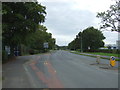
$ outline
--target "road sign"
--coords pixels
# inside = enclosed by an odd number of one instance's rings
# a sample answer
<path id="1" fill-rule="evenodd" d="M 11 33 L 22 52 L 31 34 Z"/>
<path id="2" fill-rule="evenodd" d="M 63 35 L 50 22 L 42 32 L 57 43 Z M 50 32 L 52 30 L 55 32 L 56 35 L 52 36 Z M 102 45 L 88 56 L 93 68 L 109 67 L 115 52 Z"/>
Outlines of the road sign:
<path id="1" fill-rule="evenodd" d="M 9 46 L 5 46 L 5 51 L 6 51 L 9 56 L 10 54 L 10 47 Z"/>
<path id="2" fill-rule="evenodd" d="M 44 48 L 48 48 L 49 46 L 48 47 L 48 42 L 44 42 L 46 43 L 43 43 Z"/>
<path id="3" fill-rule="evenodd" d="M 89 51 L 90 50 L 90 46 L 88 46 Z"/>
<path id="4" fill-rule="evenodd" d="M 113 68 L 116 64 L 115 57 L 113 56 L 111 56 L 110 59 L 110 64 Z"/>

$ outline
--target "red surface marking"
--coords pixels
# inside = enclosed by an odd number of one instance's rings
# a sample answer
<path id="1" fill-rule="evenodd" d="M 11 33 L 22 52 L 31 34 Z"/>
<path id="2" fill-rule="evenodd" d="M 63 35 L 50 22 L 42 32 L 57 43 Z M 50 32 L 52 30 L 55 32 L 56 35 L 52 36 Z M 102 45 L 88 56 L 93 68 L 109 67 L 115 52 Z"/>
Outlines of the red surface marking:
<path id="1" fill-rule="evenodd" d="M 35 61 L 29 64 L 30 65 L 35 65 L 37 63 Z"/>
<path id="2" fill-rule="evenodd" d="M 51 88 L 63 88 L 63 86 L 60 82 L 56 77 L 56 76 L 53 77 L 48 79 L 48 87 Z"/>
<path id="3" fill-rule="evenodd" d="M 48 60 L 46 66 L 48 67 L 48 71 L 53 75 L 56 74 L 55 70 L 52 66 Z"/>
<path id="4" fill-rule="evenodd" d="M 33 70 L 38 71 L 40 70 L 34 65 L 30 65 Z"/>
<path id="5" fill-rule="evenodd" d="M 46 65 L 48 69 L 48 70 L 52 76 L 50 80 L 49 79 L 50 84 L 48 84 L 49 86 L 49 88 L 63 88 L 63 86 L 59 79 L 57 78 L 55 70 L 52 66 L 50 62 L 48 60 L 48 64 Z"/>
<path id="6" fill-rule="evenodd" d="M 37 75 L 39 79 L 43 81 L 43 83 L 44 83 L 48 84 L 48 80 L 47 79 L 43 73 L 39 71 L 40 72 L 36 72 Z"/>
<path id="7" fill-rule="evenodd" d="M 44 65 L 47 66 L 48 70 L 48 71 L 51 75 L 51 77 L 49 78 L 45 77 L 44 73 L 39 70 L 35 65 L 37 62 L 38 61 L 35 61 L 33 62 L 30 64 L 29 64 L 31 67 L 36 73 L 36 74 L 41 81 L 42 79 L 42 82 L 46 84 L 48 87 L 49 88 L 63 88 L 63 86 L 60 81 L 61 80 L 57 80 L 59 79 L 57 78 L 55 70 L 52 66 L 49 61 L 46 62 L 48 63 Z M 38 59 L 41 57 L 36 58 Z M 49 55 L 48 53 L 47 55 Z"/>
<path id="8" fill-rule="evenodd" d="M 31 62 L 29 65 L 35 65 L 37 62 L 41 57 L 39 55 L 36 60 Z"/>
<path id="9" fill-rule="evenodd" d="M 50 88 L 63 88 L 63 86 L 61 85 L 56 77 L 52 78 L 54 77 L 50 78 L 45 77 L 44 73 L 43 73 L 39 71 L 40 72 L 36 72 L 37 75 L 39 79 L 43 81 L 43 83 L 44 83 Z"/>
<path id="10" fill-rule="evenodd" d="M 36 73 L 39 79 L 43 81 L 43 82 L 47 84 L 48 81 L 47 80 L 44 74 L 41 72 L 40 71 L 33 63 L 31 66 L 30 64 L 31 67 Z"/>

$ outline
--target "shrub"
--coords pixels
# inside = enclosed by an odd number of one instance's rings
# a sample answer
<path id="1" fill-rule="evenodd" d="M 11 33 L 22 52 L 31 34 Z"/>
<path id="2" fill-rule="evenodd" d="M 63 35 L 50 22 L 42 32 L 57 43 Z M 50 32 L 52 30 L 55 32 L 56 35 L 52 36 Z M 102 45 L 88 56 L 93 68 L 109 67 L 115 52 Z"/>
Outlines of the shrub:
<path id="1" fill-rule="evenodd" d="M 34 54 L 38 54 L 39 52 L 39 50 L 34 50 Z"/>
<path id="2" fill-rule="evenodd" d="M 8 60 L 8 56 L 5 50 L 2 50 L 2 63 L 4 63 Z"/>
<path id="3" fill-rule="evenodd" d="M 34 50 L 32 48 L 30 51 L 29 49 L 29 54 L 33 55 L 34 54 Z"/>

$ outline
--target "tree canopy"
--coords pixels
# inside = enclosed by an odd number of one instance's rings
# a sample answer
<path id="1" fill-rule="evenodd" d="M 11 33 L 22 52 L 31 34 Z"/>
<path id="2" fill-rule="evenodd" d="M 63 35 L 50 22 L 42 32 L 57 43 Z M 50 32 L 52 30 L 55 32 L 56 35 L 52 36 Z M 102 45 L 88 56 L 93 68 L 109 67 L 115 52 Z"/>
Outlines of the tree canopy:
<path id="1" fill-rule="evenodd" d="M 90 47 L 90 50 L 95 50 L 99 48 L 104 46 L 104 42 L 103 41 L 105 38 L 102 33 L 102 32 L 97 29 L 94 28 L 94 27 L 90 27 L 86 29 L 82 32 L 82 38 L 83 42 L 82 40 L 83 44 L 83 48 L 84 50 L 88 50 Z"/>
<path id="2" fill-rule="evenodd" d="M 97 16 L 99 18 L 101 18 L 102 26 L 101 24 L 100 29 L 107 29 L 108 30 L 120 32 L 120 23 L 119 25 L 120 21 L 120 1 L 118 1 L 120 0 L 116 1 L 115 5 L 111 5 L 109 10 L 102 12 L 98 13 Z"/>
<path id="3" fill-rule="evenodd" d="M 2 39 L 4 47 L 5 45 L 10 46 L 11 50 L 11 53 L 13 53 L 13 51 L 14 47 L 22 44 L 23 45 L 27 45 L 25 46 L 29 47 L 33 49 L 37 49 L 38 50 L 43 49 L 43 44 L 44 42 L 48 42 L 49 44 L 49 49 L 53 48 L 53 47 L 55 43 L 55 39 L 53 37 L 52 39 L 52 34 L 47 32 L 47 30 L 46 26 L 41 25 L 41 23 L 45 22 L 45 17 L 47 13 L 46 12 L 46 7 L 41 5 L 42 4 L 38 4 L 38 2 L 3 2 L 2 5 L 2 30 L 3 28 L 2 34 L 3 38 Z"/>
<path id="4" fill-rule="evenodd" d="M 91 50 L 95 50 L 99 48 L 104 46 L 104 42 L 103 41 L 105 38 L 100 30 L 96 29 L 93 27 L 89 27 L 84 30 L 82 31 L 84 32 L 79 32 L 77 36 L 76 34 L 76 37 L 73 41 L 69 43 L 68 48 L 71 49 L 75 49 L 73 50 L 80 49 L 82 48 L 84 51 L 88 51 L 90 49 Z"/>
<path id="5" fill-rule="evenodd" d="M 3 32 L 2 30 L 3 34 L 3 40 L 5 44 L 9 45 L 13 44 L 12 45 L 23 43 L 25 42 L 24 40 L 25 36 L 31 32 L 33 32 L 37 30 L 40 23 L 44 22 L 45 20 L 45 16 L 46 12 L 45 11 L 45 7 L 37 3 L 33 2 L 25 2 L 27 3 L 21 2 L 3 2 L 2 5 L 3 5 L 2 8 L 2 12 L 3 12 L 2 16 Z"/>
<path id="6" fill-rule="evenodd" d="M 43 43 L 48 42 L 49 46 L 49 49 L 53 49 L 55 44 L 55 40 L 56 39 L 52 38 L 52 34 L 45 31 L 47 30 L 45 26 L 41 25 L 40 25 L 39 29 L 34 33 L 29 34 L 26 38 L 26 42 L 27 40 L 26 44 L 28 44 L 25 46 L 28 46 L 33 49 L 39 50 L 43 50 L 44 49 L 43 44 Z"/>

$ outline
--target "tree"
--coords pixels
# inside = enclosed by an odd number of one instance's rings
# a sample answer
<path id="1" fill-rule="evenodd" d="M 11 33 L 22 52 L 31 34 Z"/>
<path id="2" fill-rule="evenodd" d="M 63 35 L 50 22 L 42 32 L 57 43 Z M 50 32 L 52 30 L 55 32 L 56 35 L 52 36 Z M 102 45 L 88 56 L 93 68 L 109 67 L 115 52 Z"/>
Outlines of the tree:
<path id="1" fill-rule="evenodd" d="M 68 45 L 68 49 L 75 50 L 76 49 L 75 44 L 75 40 L 71 41 Z"/>
<path id="2" fill-rule="evenodd" d="M 104 46 L 104 42 L 103 41 L 105 38 L 102 33 L 102 32 L 97 29 L 96 29 L 93 27 L 89 27 L 83 31 L 82 34 L 82 42 L 83 46 L 82 44 L 83 48 L 84 51 L 90 50 L 89 49 L 93 51 L 99 48 Z"/>
<path id="3" fill-rule="evenodd" d="M 28 45 L 31 49 L 40 50 L 38 51 L 43 51 L 44 50 L 43 43 L 48 42 L 49 46 L 48 50 L 49 49 L 53 49 L 55 45 L 55 40 L 56 39 L 52 38 L 52 34 L 47 32 L 46 33 L 47 29 L 45 26 L 41 25 L 40 25 L 38 30 L 35 31 L 37 32 L 29 34 L 26 38 L 26 42 L 27 40 L 26 45 L 27 47 Z"/>
<path id="4" fill-rule="evenodd" d="M 13 54 L 13 48 L 18 45 L 26 43 L 25 39 L 28 34 L 35 32 L 39 28 L 39 24 L 45 21 L 45 17 L 46 13 L 45 10 L 46 8 L 40 4 L 39 4 L 36 2 L 24 2 L 26 3 L 22 2 L 3 2 L 2 5 L 2 29 L 3 29 L 2 33 L 3 39 L 2 37 L 3 41 L 2 39 L 4 45 L 7 45 L 11 47 L 11 54 Z"/>
<path id="5" fill-rule="evenodd" d="M 106 10 L 108 11 L 98 13 L 97 16 L 99 18 L 101 18 L 102 26 L 101 24 L 100 29 L 107 29 L 107 30 L 111 29 L 111 31 L 115 31 L 120 32 L 120 23 L 119 25 L 120 21 L 120 1 L 119 0 L 115 2 L 117 3 L 115 5 L 111 5 L 109 10 Z"/>
<path id="6" fill-rule="evenodd" d="M 79 32 L 77 36 L 76 34 L 76 37 L 73 41 L 68 44 L 68 49 L 74 50 L 81 49 L 81 32 Z"/>
<path id="7" fill-rule="evenodd" d="M 73 41 L 68 44 L 68 48 L 73 50 L 80 49 L 85 50 L 83 51 L 88 51 L 90 47 L 91 52 L 92 51 L 93 51 L 99 48 L 104 46 L 104 42 L 103 41 L 105 38 L 102 33 L 102 32 L 97 29 L 96 29 L 93 27 L 90 27 L 86 28 L 83 32 L 79 32 L 77 36 L 76 34 L 76 37 Z"/>

